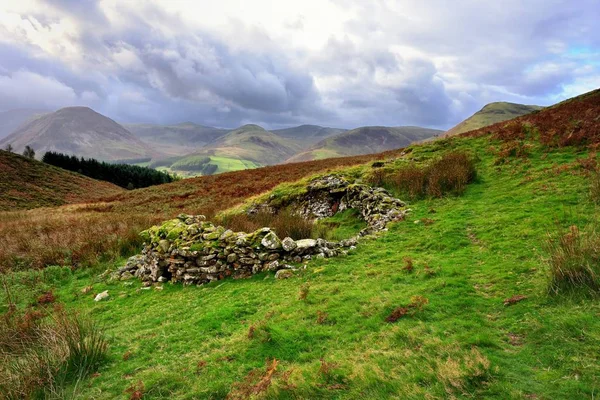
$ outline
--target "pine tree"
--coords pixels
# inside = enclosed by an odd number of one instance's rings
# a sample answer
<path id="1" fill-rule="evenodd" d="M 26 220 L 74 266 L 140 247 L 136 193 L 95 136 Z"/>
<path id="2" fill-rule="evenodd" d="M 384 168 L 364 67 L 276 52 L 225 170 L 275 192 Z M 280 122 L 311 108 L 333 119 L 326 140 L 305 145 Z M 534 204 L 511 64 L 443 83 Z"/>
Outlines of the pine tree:
<path id="1" fill-rule="evenodd" d="M 6 151 L 9 152 L 13 152 L 13 148 L 11 144 L 7 144 L 7 146 L 5 148 Z"/>

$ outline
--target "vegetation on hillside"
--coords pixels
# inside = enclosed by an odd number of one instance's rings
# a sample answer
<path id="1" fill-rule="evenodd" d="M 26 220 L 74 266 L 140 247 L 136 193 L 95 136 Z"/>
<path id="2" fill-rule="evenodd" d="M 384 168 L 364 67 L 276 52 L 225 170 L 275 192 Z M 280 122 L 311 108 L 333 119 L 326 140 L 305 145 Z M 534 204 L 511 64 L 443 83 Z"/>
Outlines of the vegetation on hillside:
<path id="1" fill-rule="evenodd" d="M 487 137 L 465 137 L 412 146 L 412 150 L 384 167 L 392 174 L 410 162 L 426 168 L 452 149 L 475 155 L 478 179 L 460 195 L 411 201 L 408 219 L 391 225 L 388 232 L 362 242 L 348 257 L 313 261 L 289 280 L 274 280 L 270 273 L 243 280 L 226 280 L 198 288 L 167 284 L 143 291 L 139 282 L 111 282 L 97 273 L 113 265 L 105 264 L 94 271 L 76 270 L 54 285 L 29 283 L 32 279 L 19 279 L 16 301 L 22 307 L 53 286 L 57 297 L 72 309 L 89 313 L 106 328 L 111 340 L 110 359 L 98 376 L 78 388 L 79 398 L 128 396 L 134 392 L 146 398 L 246 398 L 249 393 L 259 398 L 497 398 L 590 398 L 597 388 L 600 321 L 595 317 L 600 308 L 581 293 L 558 297 L 548 294 L 551 276 L 545 244 L 548 230 L 589 223 L 598 216 L 587 191 L 593 151 L 575 147 L 549 148 L 533 141 L 527 158 L 510 157 L 506 163 L 497 164 L 504 141 Z M 107 289 L 111 294 L 109 301 L 93 303 L 92 296 Z M 374 170 L 370 164 L 352 170 L 367 179 Z M 295 186 L 287 184 L 272 193 L 278 197 Z M 165 304 L 173 305 L 165 313 Z"/>
<path id="2" fill-rule="evenodd" d="M 527 105 L 504 102 L 496 102 L 485 105 L 482 109 L 444 133 L 445 137 L 456 135 L 491 125 L 495 123 L 506 121 L 524 115 L 541 110 L 543 107 L 532 105 Z"/>
<path id="3" fill-rule="evenodd" d="M 176 179 L 167 173 L 153 169 L 134 165 L 122 164 L 113 164 L 96 160 L 91 158 L 87 159 L 54 152 L 46 152 L 42 158 L 42 162 L 71 171 L 77 172 L 91 178 L 110 182 L 127 189 L 135 189 L 172 182 Z"/>
<path id="4" fill-rule="evenodd" d="M 595 221 L 600 217 L 594 188 L 599 169 L 596 147 L 600 142 L 600 90 L 533 114 L 456 137 L 418 145 L 378 156 L 390 162 L 374 161 L 376 156 L 332 160 L 358 180 L 381 179 L 398 198 L 410 193 L 399 175 L 417 183 L 407 219 L 391 224 L 388 231 L 365 239 L 347 257 L 313 260 L 287 280 L 275 280 L 269 272 L 247 279 L 222 281 L 194 288 L 165 283 L 144 289 L 138 281 L 125 282 L 108 280 L 109 272 L 124 261 L 101 261 L 95 269 L 66 269 L 59 282 L 46 279 L 38 270 L 13 273 L 7 285 L 14 294 L 10 303 L 20 310 L 42 308 L 37 300 L 49 290 L 70 309 L 89 314 L 106 329 L 111 345 L 106 365 L 84 385 L 66 384 L 80 398 L 259 398 L 272 399 L 317 398 L 331 399 L 378 398 L 593 398 L 598 390 L 600 339 Z M 129 213 L 133 222 L 123 223 L 123 229 L 130 229 L 137 213 L 151 219 L 181 212 L 213 214 L 257 195 L 276 199 L 302 189 L 298 182 L 331 167 L 332 159 L 211 176 L 130 192 L 104 199 L 105 203 L 56 209 L 73 218 L 71 232 L 81 232 L 80 216 L 94 212 L 110 221 Z M 432 188 L 451 181 L 457 190 L 440 197 Z M 19 253 L 7 236 L 1 238 L 9 246 L 8 259 Z M 110 299 L 94 303 L 93 296 L 108 289 Z M 470 177 L 470 185 L 450 177 Z M 407 166 L 418 168 L 418 173 L 405 174 Z M 18 221 L 30 221 L 35 211 Z M 13 227 L 9 234 L 22 238 Z"/>
<path id="5" fill-rule="evenodd" d="M 122 189 L 107 182 L 97 181 L 78 174 L 67 171 L 7 151 L 0 150 L 0 211 L 12 211 L 62 205 L 68 203 L 87 202 L 96 200 L 103 196 L 108 196 L 120 193 Z M 31 237 L 37 237 L 35 232 L 28 232 Z M 48 211 L 39 211 L 41 215 Z M 0 220 L 4 218 L 0 215 Z"/>

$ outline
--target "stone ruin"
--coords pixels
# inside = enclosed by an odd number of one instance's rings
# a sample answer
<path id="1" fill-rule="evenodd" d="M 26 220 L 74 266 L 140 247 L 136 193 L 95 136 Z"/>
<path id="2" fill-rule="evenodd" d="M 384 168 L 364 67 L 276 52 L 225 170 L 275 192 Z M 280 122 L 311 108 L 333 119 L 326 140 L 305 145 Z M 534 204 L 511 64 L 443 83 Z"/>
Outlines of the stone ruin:
<path id="1" fill-rule="evenodd" d="M 388 222 L 402 220 L 408 211 L 402 201 L 393 197 L 384 189 L 361 184 L 351 184 L 343 178 L 333 174 L 310 181 L 305 193 L 284 199 L 277 199 L 273 196 L 264 202 L 252 205 L 247 211 L 250 215 L 261 210 L 275 213 L 284 208 L 291 208 L 306 218 L 315 219 L 325 218 L 349 208 L 358 210 L 368 225 L 358 236 L 340 241 L 329 241 L 322 239 L 308 239 L 294 240 L 288 237 L 280 239 L 274 231 L 267 227 L 259 229 L 252 233 L 234 232 L 206 221 L 204 216 L 191 216 L 183 214 L 176 218 L 142 232 L 145 243 L 141 254 L 131 257 L 125 266 L 116 271 L 114 278 L 124 280 L 136 277 L 145 282 L 182 282 L 186 284 L 201 284 L 230 277 L 241 278 L 265 271 L 274 271 L 278 278 L 289 276 L 294 267 L 288 263 L 297 264 L 313 258 L 323 258 L 344 255 L 357 244 L 359 237 L 385 229 Z"/>

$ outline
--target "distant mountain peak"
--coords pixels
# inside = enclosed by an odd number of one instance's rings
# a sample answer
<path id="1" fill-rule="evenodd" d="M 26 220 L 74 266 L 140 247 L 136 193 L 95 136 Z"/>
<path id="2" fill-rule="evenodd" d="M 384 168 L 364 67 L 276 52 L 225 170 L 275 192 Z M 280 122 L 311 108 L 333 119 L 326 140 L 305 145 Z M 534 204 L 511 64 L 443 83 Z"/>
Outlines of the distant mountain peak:
<path id="1" fill-rule="evenodd" d="M 241 126 L 235 130 L 257 130 L 266 131 L 264 128 L 256 124 L 246 124 L 242 126 Z"/>
<path id="2" fill-rule="evenodd" d="M 0 147 L 10 143 L 18 153 L 27 145 L 32 146 L 39 158 L 47 151 L 55 151 L 63 153 L 106 160 L 114 160 L 135 159 L 149 157 L 158 153 L 149 146 L 113 120 L 85 106 L 76 106 L 72 107 L 66 107 L 32 120 L 21 126 L 9 136 L 0 141 Z"/>
<path id="3" fill-rule="evenodd" d="M 506 121 L 541 109 L 544 107 L 533 105 L 528 105 L 506 102 L 493 102 L 487 104 L 480 110 L 444 133 L 444 137 L 451 136 L 488 126 L 498 122 Z"/>

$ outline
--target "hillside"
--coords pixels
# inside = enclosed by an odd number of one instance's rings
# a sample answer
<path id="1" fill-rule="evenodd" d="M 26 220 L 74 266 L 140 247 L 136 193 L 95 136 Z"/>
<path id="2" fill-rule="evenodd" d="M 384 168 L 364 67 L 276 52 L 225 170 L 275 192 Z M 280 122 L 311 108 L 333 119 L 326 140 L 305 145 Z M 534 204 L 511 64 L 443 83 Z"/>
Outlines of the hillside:
<path id="1" fill-rule="evenodd" d="M 61 205 L 69 203 L 88 202 L 102 197 L 121 193 L 123 190 L 117 186 L 106 182 L 94 180 L 81 175 L 48 165 L 38 161 L 28 159 L 22 156 L 4 151 L 0 151 L 0 211 L 9 211 Z"/>
<path id="2" fill-rule="evenodd" d="M 438 135 L 442 132 L 438 130 L 416 127 L 374 127 L 362 127 L 333 136 L 323 140 L 310 147 L 308 150 L 295 155 L 287 160 L 287 162 L 293 162 L 324 159 L 325 158 L 348 156 L 382 152 L 388 150 L 404 147 L 411 143 L 421 141 Z"/>
<path id="3" fill-rule="evenodd" d="M 299 125 L 301 126 L 287 128 L 283 129 L 271 130 L 271 132 L 281 137 L 291 140 L 303 149 L 307 148 L 316 143 L 328 137 L 343 133 L 347 131 L 346 129 L 332 128 L 325 127 L 314 125 Z"/>
<path id="4" fill-rule="evenodd" d="M 160 148 L 162 152 L 171 155 L 178 155 L 180 156 L 188 154 L 193 150 L 202 147 L 228 132 L 228 130 L 205 126 L 189 122 L 185 122 L 180 124 L 168 125 L 144 124 L 124 124 L 123 126 L 139 138 L 155 148 Z"/>
<path id="5" fill-rule="evenodd" d="M 291 141 L 274 134 L 257 125 L 245 125 L 216 138 L 197 151 L 182 157 L 174 157 L 163 161 L 158 160 L 150 165 L 163 166 L 176 173 L 187 173 L 191 175 L 209 175 L 239 170 L 256 168 L 260 166 L 276 164 L 282 162 L 294 154 L 299 150 L 299 146 Z"/>
<path id="6" fill-rule="evenodd" d="M 49 112 L 48 110 L 34 109 L 13 109 L 1 112 L 0 113 L 0 140 L 7 136 L 13 132 L 21 125 L 36 117 Z"/>
<path id="7" fill-rule="evenodd" d="M 4 148 L 7 144 L 11 144 L 16 152 L 20 153 L 27 144 L 34 149 L 38 158 L 42 156 L 47 151 L 52 151 L 108 161 L 150 157 L 157 152 L 114 121 L 86 107 L 68 107 L 42 116 L 23 125 L 9 136 L 0 141 L 0 148 Z"/>
<path id="8" fill-rule="evenodd" d="M 199 178 L 121 194 L 87 206 L 55 208 L 53 214 L 66 216 L 101 215 L 95 224 L 78 227 L 76 219 L 65 235 L 102 229 L 103 224 L 134 226 L 125 216 L 171 218 L 182 212 L 214 214 L 258 194 L 275 203 L 306 188 L 310 176 L 331 167 L 350 181 L 383 185 L 395 196 L 407 201 L 410 213 L 379 234 L 363 238 L 347 256 L 306 260 L 286 279 L 275 279 L 273 272 L 260 272 L 246 279 L 227 278 L 200 286 L 156 282 L 146 290 L 139 280 L 110 280 L 108 275 L 126 262 L 117 256 L 115 262 L 100 261 L 95 269 L 50 268 L 42 272 L 26 271 L 7 276 L 7 284 L 20 310 L 48 310 L 48 292 L 67 308 L 89 316 L 106 331 L 108 357 L 96 374 L 66 388 L 80 398 L 108 397 L 165 398 L 375 399 L 398 398 L 574 399 L 595 397 L 600 369 L 598 348 L 600 327 L 597 276 L 589 288 L 576 282 L 570 291 L 550 291 L 551 266 L 564 256 L 578 268 L 588 255 L 597 269 L 598 205 L 599 160 L 595 147 L 600 143 L 600 89 L 527 116 L 454 137 L 418 144 L 379 156 L 386 163 L 354 165 L 376 159 L 374 155 L 282 165 Z M 461 193 L 411 198 L 402 186 L 408 172 L 425 168 L 451 152 L 470 153 L 478 175 Z M 34 210 L 17 226 L 1 229 L 0 261 L 8 259 L 7 250 L 18 252 L 20 239 L 39 211 Z M 100 254 L 110 254 L 125 243 L 117 242 Z M 565 253 L 550 245 L 562 237 Z M 95 303 L 94 297 L 106 290 L 109 298 Z M 125 238 L 126 226 L 120 226 L 117 235 Z M 65 240 L 66 249 L 79 243 Z"/>
<path id="9" fill-rule="evenodd" d="M 446 137 L 455 135 L 484 127 L 500 122 L 508 120 L 540 110 L 544 107 L 532 105 L 527 105 L 504 102 L 495 102 L 485 105 L 482 109 L 444 133 L 443 136 Z"/>

